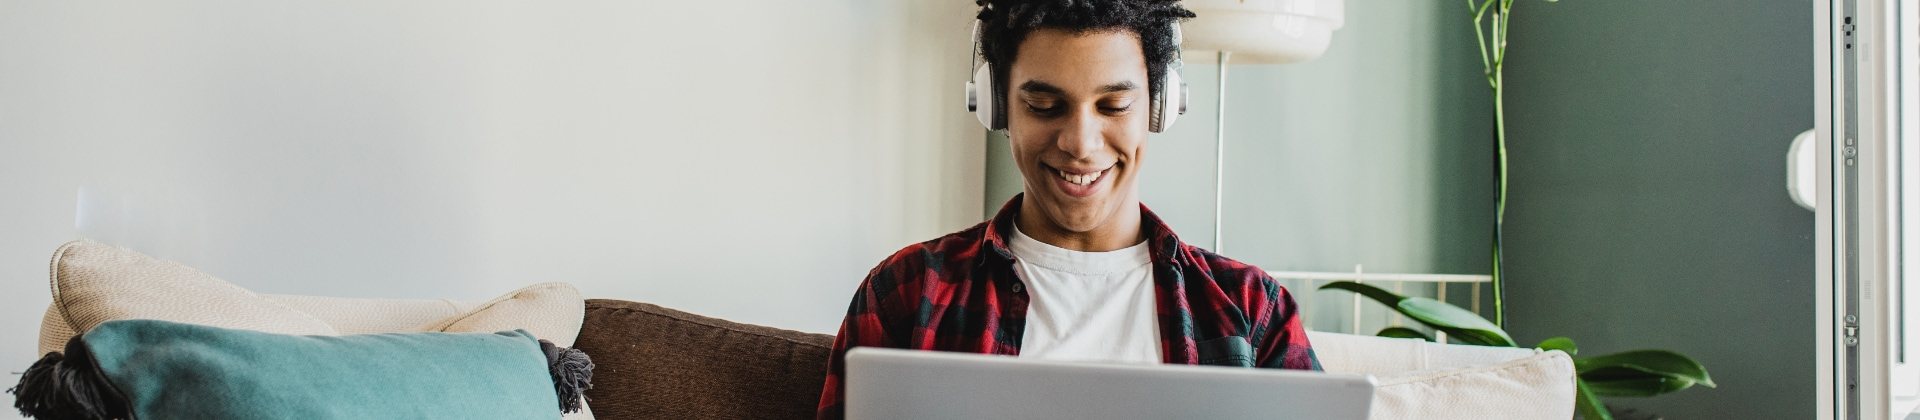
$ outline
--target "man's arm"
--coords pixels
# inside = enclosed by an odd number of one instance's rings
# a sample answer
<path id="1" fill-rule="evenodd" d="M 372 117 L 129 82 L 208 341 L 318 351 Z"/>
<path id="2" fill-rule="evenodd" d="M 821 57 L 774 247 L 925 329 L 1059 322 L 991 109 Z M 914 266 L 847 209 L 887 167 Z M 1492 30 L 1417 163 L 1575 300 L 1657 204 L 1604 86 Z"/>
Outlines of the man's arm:
<path id="1" fill-rule="evenodd" d="M 897 348 L 906 346 L 899 338 L 898 332 L 888 331 L 882 319 L 890 319 L 885 314 L 896 313 L 887 306 L 893 299 L 886 291 L 899 292 L 901 288 L 899 272 L 901 267 L 913 264 L 911 253 L 903 250 L 873 269 L 855 292 L 833 346 L 829 367 L 817 411 L 817 418 L 821 420 L 839 420 L 845 417 L 844 397 L 845 383 L 845 356 L 847 351 L 854 347 L 868 346 Z"/>
<path id="2" fill-rule="evenodd" d="M 1256 337 L 1263 337 L 1257 352 L 1258 367 L 1275 368 L 1322 371 L 1304 329 L 1298 307 L 1290 292 L 1262 272 L 1258 280 L 1265 290 L 1261 311 L 1256 311 Z"/>

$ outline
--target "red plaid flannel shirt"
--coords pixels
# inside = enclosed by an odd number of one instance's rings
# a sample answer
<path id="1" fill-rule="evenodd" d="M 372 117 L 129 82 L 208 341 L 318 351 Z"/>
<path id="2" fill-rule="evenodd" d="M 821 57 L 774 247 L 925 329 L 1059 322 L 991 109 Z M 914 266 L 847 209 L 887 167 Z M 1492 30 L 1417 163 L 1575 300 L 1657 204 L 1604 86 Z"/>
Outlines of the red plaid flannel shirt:
<path id="1" fill-rule="evenodd" d="M 1023 197 L 1016 196 L 992 219 L 971 228 L 901 249 L 872 270 L 854 295 L 835 343 L 818 411 L 819 419 L 844 418 L 844 355 L 849 348 L 866 346 L 1010 355 L 1019 354 L 1029 301 L 1013 269 L 1013 257 L 1004 240 L 1009 234 Z M 1168 364 L 1202 364 L 1311 370 L 1320 370 L 1291 295 L 1261 269 L 1180 242 L 1170 229 L 1143 205 L 1141 211 L 1153 268 L 1163 359 Z"/>

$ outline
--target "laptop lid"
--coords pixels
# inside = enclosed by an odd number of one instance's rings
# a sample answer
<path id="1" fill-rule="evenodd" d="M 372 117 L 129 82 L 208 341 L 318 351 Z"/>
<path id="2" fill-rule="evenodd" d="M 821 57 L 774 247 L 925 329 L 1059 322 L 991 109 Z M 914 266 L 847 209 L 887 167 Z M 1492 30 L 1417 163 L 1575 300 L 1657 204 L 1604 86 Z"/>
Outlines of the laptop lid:
<path id="1" fill-rule="evenodd" d="M 1376 382 L 1372 376 L 1269 369 L 1175 365 L 1132 365 L 1047 361 L 1000 356 L 862 347 L 850 350 L 846 357 L 846 403 L 848 420 L 910 419 L 1116 419 L 1262 418 L 1360 420 L 1367 418 Z"/>

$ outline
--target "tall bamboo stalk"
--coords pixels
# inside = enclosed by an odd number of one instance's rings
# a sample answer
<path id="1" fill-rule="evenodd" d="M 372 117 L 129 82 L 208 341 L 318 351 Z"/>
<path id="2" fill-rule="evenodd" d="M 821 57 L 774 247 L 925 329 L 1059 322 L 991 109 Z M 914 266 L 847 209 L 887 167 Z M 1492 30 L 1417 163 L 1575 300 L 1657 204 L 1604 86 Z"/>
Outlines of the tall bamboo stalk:
<path id="1" fill-rule="evenodd" d="M 1494 120 L 1496 211 L 1491 238 L 1491 276 L 1495 325 L 1505 329 L 1504 300 L 1504 288 L 1502 244 L 1504 216 L 1506 208 L 1508 180 L 1508 163 L 1504 122 L 1503 73 L 1508 24 L 1513 0 L 1485 0 L 1476 5 L 1474 0 L 1466 0 L 1469 8 L 1473 13 L 1473 21 L 1485 71 L 1485 76 L 1492 93 Z M 1485 19 L 1490 9 L 1493 13 L 1490 19 Z"/>

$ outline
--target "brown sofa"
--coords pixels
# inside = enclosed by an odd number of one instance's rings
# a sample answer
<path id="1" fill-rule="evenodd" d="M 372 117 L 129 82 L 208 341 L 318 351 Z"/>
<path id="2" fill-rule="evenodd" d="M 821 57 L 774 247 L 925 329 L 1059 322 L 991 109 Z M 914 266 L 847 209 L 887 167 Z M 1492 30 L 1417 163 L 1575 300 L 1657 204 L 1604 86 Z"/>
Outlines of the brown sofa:
<path id="1" fill-rule="evenodd" d="M 833 336 L 738 323 L 693 314 L 644 303 L 605 299 L 589 299 L 575 347 L 591 355 L 595 364 L 593 387 L 586 394 L 597 420 L 644 419 L 813 419 L 826 373 Z"/>

